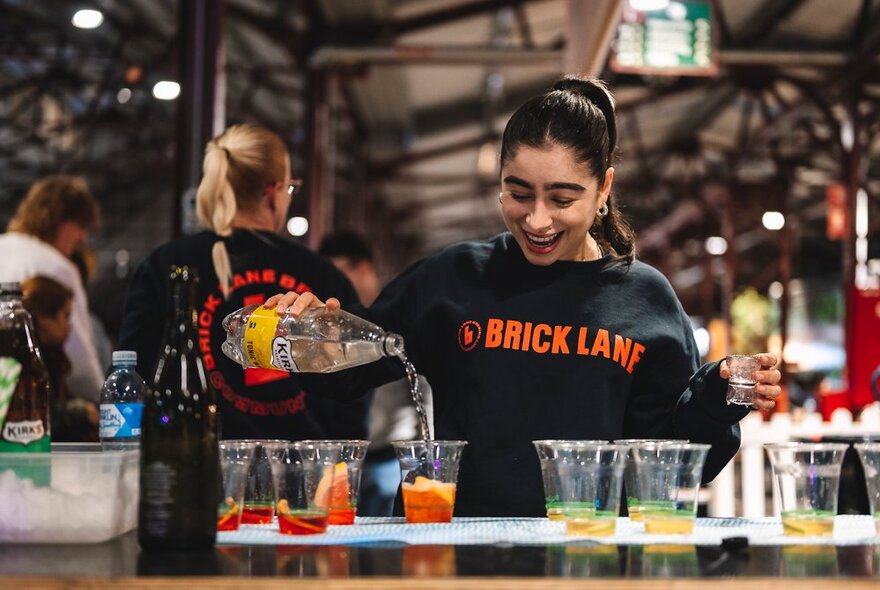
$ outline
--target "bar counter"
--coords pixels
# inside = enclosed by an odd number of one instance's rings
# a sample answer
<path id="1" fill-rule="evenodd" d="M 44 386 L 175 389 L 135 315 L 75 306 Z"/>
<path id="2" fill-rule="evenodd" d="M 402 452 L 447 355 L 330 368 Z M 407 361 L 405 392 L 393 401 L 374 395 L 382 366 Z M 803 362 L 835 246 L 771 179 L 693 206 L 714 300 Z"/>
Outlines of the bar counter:
<path id="1" fill-rule="evenodd" d="M 392 543 L 342 546 L 272 545 L 218 545 L 214 552 L 198 554 L 145 554 L 138 549 L 136 531 L 132 531 L 103 544 L 57 545 L 0 545 L 0 588 L 33 589 L 123 588 L 144 589 L 208 588 L 212 589 L 319 588 L 323 590 L 403 588 L 473 589 L 604 588 L 706 588 L 709 583 L 740 589 L 769 590 L 768 584 L 797 587 L 801 590 L 843 588 L 878 588 L 880 577 L 880 545 L 695 546 L 691 545 L 640 545 L 630 546 L 577 544 L 525 546 L 506 545 L 401 545 Z"/>

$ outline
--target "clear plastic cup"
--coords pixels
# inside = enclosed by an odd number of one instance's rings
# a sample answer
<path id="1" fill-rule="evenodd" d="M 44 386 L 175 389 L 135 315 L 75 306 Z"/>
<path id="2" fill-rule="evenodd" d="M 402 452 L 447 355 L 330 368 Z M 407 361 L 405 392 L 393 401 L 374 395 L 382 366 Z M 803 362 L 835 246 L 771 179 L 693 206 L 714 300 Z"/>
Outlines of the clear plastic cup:
<path id="1" fill-rule="evenodd" d="M 458 470 L 461 457 L 466 441 L 433 441 L 416 440 L 392 442 L 400 464 L 403 501 L 407 523 L 439 523 L 451 521 L 454 509 Z"/>
<path id="2" fill-rule="evenodd" d="M 838 488 L 843 457 L 849 445 L 837 443 L 792 443 L 764 444 L 770 459 L 773 473 L 774 491 L 778 499 L 784 534 L 791 536 L 832 536 L 838 500 Z"/>
<path id="3" fill-rule="evenodd" d="M 690 441 L 682 439 L 622 439 L 613 441 L 614 444 L 626 446 L 626 462 L 624 472 L 624 488 L 626 495 L 626 501 L 628 514 L 630 519 L 635 522 L 642 522 L 642 510 L 641 495 L 639 491 L 638 478 L 636 474 L 636 467 L 635 460 L 633 456 L 633 448 L 639 444 L 648 443 L 662 444 L 681 443 L 686 443 Z"/>
<path id="4" fill-rule="evenodd" d="M 339 451 L 339 460 L 334 467 L 336 473 L 328 499 L 329 517 L 329 525 L 347 525 L 354 524 L 355 520 L 363 462 L 369 445 L 369 441 L 357 440 L 326 440 L 324 441 L 302 441 L 306 442 L 317 442 L 335 445 Z"/>
<path id="5" fill-rule="evenodd" d="M 545 496 L 545 506 L 548 519 L 556 521 L 562 521 L 564 519 L 556 483 L 556 478 L 552 461 L 555 456 L 555 452 L 554 448 L 557 443 L 570 442 L 570 441 L 548 439 L 532 441 L 538 455 L 541 467 L 543 484 Z M 582 442 L 604 444 L 608 441 L 602 440 L 587 440 Z"/>
<path id="6" fill-rule="evenodd" d="M 245 487 L 244 506 L 241 524 L 247 525 L 262 524 L 271 524 L 273 520 L 277 498 L 276 480 L 280 463 L 284 456 L 288 442 L 284 440 L 255 440 L 246 440 L 228 441 L 226 442 L 249 443 L 254 445 L 254 452 L 248 467 Z"/>
<path id="7" fill-rule="evenodd" d="M 860 457 L 864 470 L 868 496 L 870 507 L 870 511 L 873 516 L 877 535 L 880 535 L 880 443 L 858 443 L 854 445 Z"/>
<path id="8" fill-rule="evenodd" d="M 727 404 L 751 406 L 754 401 L 756 384 L 753 373 L 762 367 L 756 356 L 748 355 L 730 355 L 726 359 L 730 374 L 726 398 Z"/>
<path id="9" fill-rule="evenodd" d="M 544 443 L 548 454 L 549 475 L 552 479 L 552 485 L 558 496 L 558 506 L 561 510 L 569 535 L 607 536 L 615 534 L 625 459 L 625 447 L 604 442 L 570 440 Z"/>
<path id="10" fill-rule="evenodd" d="M 324 532 L 328 526 L 329 508 L 329 500 L 338 473 L 335 467 L 339 461 L 340 455 L 339 445 L 317 441 L 299 441 L 287 445 L 280 466 L 277 486 L 278 490 L 278 500 L 276 506 L 279 530 L 282 534 L 295 535 L 316 534 Z"/>
<path id="11" fill-rule="evenodd" d="M 218 505 L 217 526 L 217 531 L 233 531 L 238 530 L 242 520 L 245 491 L 248 467 L 252 459 L 256 445 L 256 441 L 220 441 L 219 446 L 221 469 L 221 477 L 222 495 Z"/>
<path id="12" fill-rule="evenodd" d="M 699 490 L 703 467 L 710 445 L 690 443 L 660 443 L 648 442 L 631 447 L 636 467 L 637 484 L 640 495 L 642 519 L 645 525 L 645 532 L 653 534 L 690 534 L 694 527 L 699 498 Z"/>

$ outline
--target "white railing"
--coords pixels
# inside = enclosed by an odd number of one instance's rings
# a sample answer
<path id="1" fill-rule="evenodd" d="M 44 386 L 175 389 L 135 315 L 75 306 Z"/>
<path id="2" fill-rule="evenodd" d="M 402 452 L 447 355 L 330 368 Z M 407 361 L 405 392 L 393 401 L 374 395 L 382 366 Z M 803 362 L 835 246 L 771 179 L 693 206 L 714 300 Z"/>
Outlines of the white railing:
<path id="1" fill-rule="evenodd" d="M 826 436 L 880 435 L 880 403 L 875 402 L 863 410 L 858 421 L 854 421 L 851 413 L 843 408 L 836 409 L 826 423 L 818 413 L 805 415 L 801 420 L 795 423 L 791 414 L 785 413 L 774 414 L 769 422 L 764 422 L 760 414 L 754 412 L 741 421 L 742 441 L 740 451 L 709 486 L 711 493 L 708 509 L 709 516 L 722 517 L 742 516 L 747 517 L 760 517 L 766 515 L 765 454 L 763 447 L 764 443 L 803 439 L 816 439 Z M 737 511 L 736 469 L 738 463 L 740 472 L 740 484 L 741 510 Z"/>

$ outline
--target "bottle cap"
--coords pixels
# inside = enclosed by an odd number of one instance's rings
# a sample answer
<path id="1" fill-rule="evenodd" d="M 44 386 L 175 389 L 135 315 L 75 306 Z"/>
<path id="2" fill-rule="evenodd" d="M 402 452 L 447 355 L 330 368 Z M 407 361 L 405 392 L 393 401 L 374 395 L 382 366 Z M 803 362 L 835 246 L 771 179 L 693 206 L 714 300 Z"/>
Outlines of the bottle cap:
<path id="1" fill-rule="evenodd" d="M 15 295 L 20 297 L 22 294 L 21 287 L 20 283 L 16 282 L 0 282 L 0 294 L 9 295 Z"/>
<path id="2" fill-rule="evenodd" d="M 130 350 L 117 350 L 112 353 L 112 363 L 115 364 L 127 363 L 136 364 L 137 362 L 137 352 Z"/>

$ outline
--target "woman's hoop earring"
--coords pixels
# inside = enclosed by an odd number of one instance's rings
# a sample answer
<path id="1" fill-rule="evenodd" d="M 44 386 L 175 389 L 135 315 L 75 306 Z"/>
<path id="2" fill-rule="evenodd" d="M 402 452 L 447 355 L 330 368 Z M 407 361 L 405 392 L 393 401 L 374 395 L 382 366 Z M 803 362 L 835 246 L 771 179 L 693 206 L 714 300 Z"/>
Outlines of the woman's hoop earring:
<path id="1" fill-rule="evenodd" d="M 606 201 L 601 208 L 597 210 L 597 211 L 596 215 L 601 218 L 603 218 L 607 216 L 609 212 L 609 207 Z"/>
<path id="2" fill-rule="evenodd" d="M 498 197 L 498 199 L 499 203 L 503 203 L 503 192 L 499 192 Z"/>

